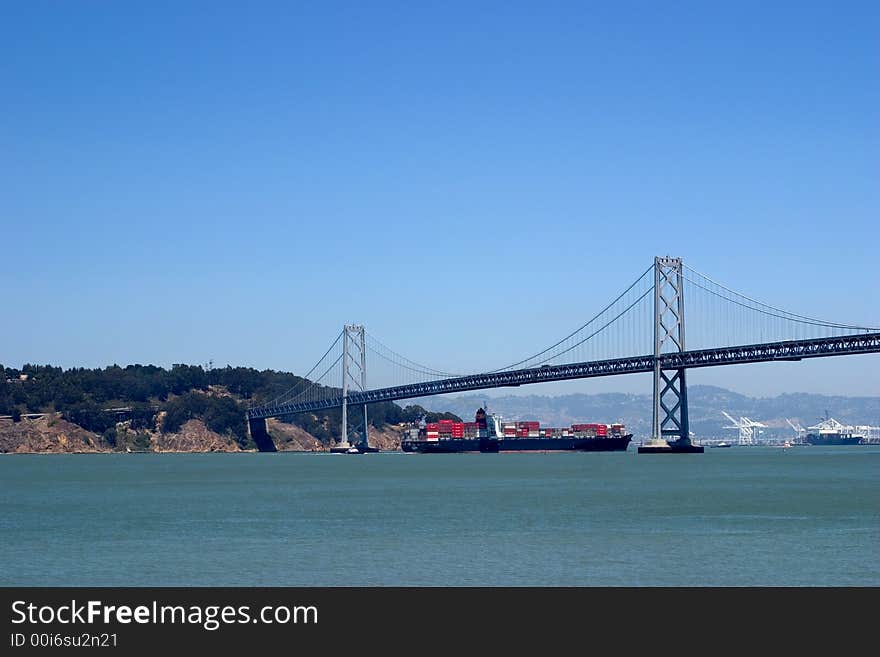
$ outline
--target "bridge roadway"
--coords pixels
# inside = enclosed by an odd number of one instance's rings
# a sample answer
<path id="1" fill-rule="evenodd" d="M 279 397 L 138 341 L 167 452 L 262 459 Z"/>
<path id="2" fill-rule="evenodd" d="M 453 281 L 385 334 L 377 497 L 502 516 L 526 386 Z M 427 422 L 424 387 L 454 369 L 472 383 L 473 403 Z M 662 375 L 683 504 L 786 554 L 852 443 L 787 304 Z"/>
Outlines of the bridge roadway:
<path id="1" fill-rule="evenodd" d="M 351 391 L 348 396 L 348 404 L 353 405 L 399 400 L 447 393 L 566 380 L 636 373 L 653 372 L 655 361 L 653 354 L 598 361 L 592 361 L 563 365 L 546 365 L 541 367 L 470 375 L 365 391 Z M 880 353 L 880 331 L 849 336 L 788 341 L 670 353 L 659 356 L 661 368 L 667 370 L 778 361 L 797 361 L 808 358 L 873 353 Z M 324 400 L 261 406 L 248 410 L 248 420 L 342 407 L 342 394 Z"/>

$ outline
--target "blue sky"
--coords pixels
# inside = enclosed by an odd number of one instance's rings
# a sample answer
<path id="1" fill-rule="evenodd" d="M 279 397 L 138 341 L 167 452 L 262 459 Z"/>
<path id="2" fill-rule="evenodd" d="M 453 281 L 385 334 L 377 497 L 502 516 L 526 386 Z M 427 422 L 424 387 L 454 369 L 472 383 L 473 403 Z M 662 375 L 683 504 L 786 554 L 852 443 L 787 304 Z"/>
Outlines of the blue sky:
<path id="1" fill-rule="evenodd" d="M 132 363 L 208 362 L 306 372 L 346 321 L 360 323 L 403 354 L 451 372 L 491 368 L 537 351 L 586 320 L 646 268 L 654 255 L 672 254 L 733 288 L 798 313 L 879 326 L 878 264 L 880 144 L 880 4 L 868 2 L 483 3 L 185 2 L 28 2 L 0 2 L 0 214 L 4 256 L 0 263 L 5 312 L 0 327 L 0 361 L 10 367 L 32 362 L 88 367 Z M 691 383 L 715 383 L 754 395 L 793 391 L 880 395 L 879 355 L 692 372 Z M 648 380 L 624 377 L 522 392 L 650 390 Z"/>

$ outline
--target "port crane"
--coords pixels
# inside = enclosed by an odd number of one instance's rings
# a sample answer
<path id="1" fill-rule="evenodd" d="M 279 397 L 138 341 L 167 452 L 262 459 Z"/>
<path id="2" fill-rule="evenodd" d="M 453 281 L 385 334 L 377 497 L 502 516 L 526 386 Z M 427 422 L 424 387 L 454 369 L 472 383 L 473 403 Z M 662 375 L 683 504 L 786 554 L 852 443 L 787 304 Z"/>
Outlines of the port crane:
<path id="1" fill-rule="evenodd" d="M 739 445 L 752 445 L 756 444 L 756 428 L 766 428 L 767 425 L 752 420 L 746 417 L 741 417 L 737 420 L 725 411 L 721 412 L 732 424 L 723 428 L 738 429 L 739 433 Z"/>
<path id="2" fill-rule="evenodd" d="M 786 421 L 791 428 L 796 432 L 796 443 L 803 443 L 804 437 L 806 430 L 799 422 L 794 422 L 790 419 L 786 417 Z"/>

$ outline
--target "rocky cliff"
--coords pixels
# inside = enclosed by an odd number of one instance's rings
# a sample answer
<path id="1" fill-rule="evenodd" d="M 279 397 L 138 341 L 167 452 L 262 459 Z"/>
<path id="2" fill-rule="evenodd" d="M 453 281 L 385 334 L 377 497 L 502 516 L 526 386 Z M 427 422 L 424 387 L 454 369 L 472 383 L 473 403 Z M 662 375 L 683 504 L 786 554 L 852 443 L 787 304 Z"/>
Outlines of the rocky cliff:
<path id="1" fill-rule="evenodd" d="M 19 422 L 14 422 L 10 419 L 0 419 L 0 452 L 5 453 L 89 453 L 111 451 L 110 447 L 97 435 L 54 415 L 45 415 L 36 419 L 23 419 Z"/>
<path id="2" fill-rule="evenodd" d="M 19 422 L 0 418 L 0 453 L 82 453 L 148 451 L 155 452 L 234 452 L 242 451 L 231 436 L 218 434 L 209 430 L 201 420 L 189 420 L 176 432 L 163 434 L 157 431 L 133 431 L 124 422 L 116 426 L 116 445 L 111 445 L 99 435 L 88 431 L 56 415 L 48 414 L 36 419 L 23 419 Z"/>
<path id="3" fill-rule="evenodd" d="M 210 430 L 203 421 L 195 419 L 188 420 L 177 431 L 164 433 L 158 429 L 132 429 L 128 421 L 117 424 L 115 432 L 115 444 L 110 444 L 101 435 L 90 432 L 54 414 L 48 414 L 36 419 L 23 418 L 20 422 L 0 418 L 0 453 L 86 453 L 109 452 L 149 452 L 164 453 L 187 452 L 238 452 L 243 451 L 231 434 L 220 434 Z M 320 452 L 329 450 L 317 438 L 300 427 L 269 418 L 267 429 L 278 451 L 299 451 Z M 400 449 L 402 427 L 387 425 L 380 429 L 370 426 L 369 443 L 384 451 Z M 156 424 L 161 426 L 161 414 Z"/>

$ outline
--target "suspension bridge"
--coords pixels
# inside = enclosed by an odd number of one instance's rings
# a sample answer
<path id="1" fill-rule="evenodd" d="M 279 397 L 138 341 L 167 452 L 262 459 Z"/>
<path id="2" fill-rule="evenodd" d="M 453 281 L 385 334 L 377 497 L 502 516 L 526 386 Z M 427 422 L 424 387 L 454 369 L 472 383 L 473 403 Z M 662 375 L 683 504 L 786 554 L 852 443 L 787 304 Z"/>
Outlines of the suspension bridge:
<path id="1" fill-rule="evenodd" d="M 248 429 L 260 449 L 274 449 L 266 428 L 266 419 L 337 408 L 342 408 L 340 449 L 349 448 L 348 406 L 363 406 L 363 443 L 367 444 L 367 405 L 446 393 L 637 373 L 653 373 L 652 437 L 638 451 L 666 453 L 702 451 L 702 447 L 693 443 L 689 432 L 686 371 L 694 368 L 860 354 L 880 353 L 880 328 L 831 321 L 785 311 L 738 292 L 685 265 L 680 258 L 658 257 L 634 282 L 584 324 L 545 349 L 506 366 L 477 373 L 452 373 L 429 367 L 398 354 L 358 325 L 346 325 L 299 385 L 247 410 Z M 372 379 L 383 384 L 372 388 L 367 385 L 368 354 Z M 685 325 L 685 305 L 690 319 Z"/>

